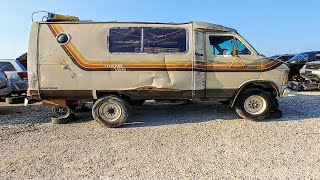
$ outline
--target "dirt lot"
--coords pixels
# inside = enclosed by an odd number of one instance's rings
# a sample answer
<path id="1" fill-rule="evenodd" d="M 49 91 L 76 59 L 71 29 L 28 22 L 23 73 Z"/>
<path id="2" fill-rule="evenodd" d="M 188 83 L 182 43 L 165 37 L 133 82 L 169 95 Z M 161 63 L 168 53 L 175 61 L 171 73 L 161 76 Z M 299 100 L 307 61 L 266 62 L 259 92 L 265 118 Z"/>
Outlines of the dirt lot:
<path id="1" fill-rule="evenodd" d="M 112 129 L 104 128 L 92 119 L 90 112 L 78 114 L 78 121 L 65 125 L 54 125 L 50 123 L 50 108 L 37 104 L 26 107 L 19 105 L 9 106 L 0 102 L 0 179 L 165 179 L 245 179 L 277 179 L 319 179 L 320 172 L 320 92 L 295 92 L 290 97 L 280 100 L 280 107 L 283 111 L 283 117 L 279 119 L 271 119 L 261 122 L 255 122 L 239 119 L 235 112 L 225 106 L 218 103 L 211 103 L 197 102 L 183 106 L 158 105 L 150 102 L 143 106 L 133 108 L 134 112 L 131 123 L 122 128 Z"/>

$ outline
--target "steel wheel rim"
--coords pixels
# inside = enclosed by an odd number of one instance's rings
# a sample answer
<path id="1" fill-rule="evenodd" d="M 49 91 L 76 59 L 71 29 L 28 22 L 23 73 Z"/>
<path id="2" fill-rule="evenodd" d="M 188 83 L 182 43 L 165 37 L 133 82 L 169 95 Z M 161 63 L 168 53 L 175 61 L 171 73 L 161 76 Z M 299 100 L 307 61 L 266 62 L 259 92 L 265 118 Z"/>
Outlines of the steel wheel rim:
<path id="1" fill-rule="evenodd" d="M 122 110 L 120 105 L 116 103 L 110 102 L 105 102 L 100 106 L 99 110 L 99 114 L 102 119 L 110 122 L 115 121 L 120 118 L 121 114 L 122 114 Z"/>
<path id="2" fill-rule="evenodd" d="M 267 104 L 266 100 L 262 97 L 257 95 L 252 95 L 247 98 L 244 103 L 244 107 L 245 111 L 249 113 L 249 114 L 256 115 L 263 113 L 266 109 L 267 108 Z"/>
<path id="3" fill-rule="evenodd" d="M 53 106 L 52 111 L 54 116 L 58 118 L 65 118 L 69 116 L 71 112 L 69 107 L 67 106 Z"/>

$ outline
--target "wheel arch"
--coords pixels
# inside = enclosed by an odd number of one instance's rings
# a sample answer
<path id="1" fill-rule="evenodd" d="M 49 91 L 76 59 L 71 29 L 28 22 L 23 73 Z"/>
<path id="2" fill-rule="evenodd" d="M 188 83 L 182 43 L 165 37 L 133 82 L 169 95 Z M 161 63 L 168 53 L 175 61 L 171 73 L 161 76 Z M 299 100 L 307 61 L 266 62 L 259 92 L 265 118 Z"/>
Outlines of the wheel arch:
<path id="1" fill-rule="evenodd" d="M 109 91 L 111 92 L 101 91 L 96 91 L 96 98 L 98 99 L 102 97 L 110 95 L 114 95 L 119 97 L 127 101 L 128 101 L 133 98 L 132 97 L 130 94 L 124 92 L 112 91 L 113 92 Z"/>
<path id="2" fill-rule="evenodd" d="M 234 105 L 240 93 L 247 89 L 254 88 L 256 88 L 264 90 L 268 92 L 274 97 L 278 97 L 280 96 L 280 92 L 276 85 L 273 82 L 269 81 L 261 80 L 257 80 L 255 81 L 251 81 L 243 83 L 238 90 L 234 95 L 232 99 L 231 106 L 232 107 L 234 107 Z"/>

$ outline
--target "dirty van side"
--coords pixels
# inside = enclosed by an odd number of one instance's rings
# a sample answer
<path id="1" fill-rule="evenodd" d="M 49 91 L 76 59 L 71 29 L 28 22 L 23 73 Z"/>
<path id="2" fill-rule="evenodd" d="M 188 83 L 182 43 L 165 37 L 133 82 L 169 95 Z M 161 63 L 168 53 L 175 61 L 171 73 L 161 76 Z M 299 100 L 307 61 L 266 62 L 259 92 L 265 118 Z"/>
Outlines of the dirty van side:
<path id="1" fill-rule="evenodd" d="M 286 91 L 288 67 L 279 62 L 268 59 L 258 54 L 250 44 L 238 34 L 236 30 L 219 25 L 195 22 L 175 24 L 169 23 L 143 23 L 133 22 L 129 23 L 111 22 L 83 22 L 37 22 L 32 24 L 29 47 L 28 60 L 28 69 L 30 93 L 32 98 L 42 99 L 44 103 L 54 105 L 53 112 L 58 118 L 64 118 L 69 116 L 73 107 L 90 101 L 94 101 L 92 112 L 94 119 L 109 127 L 118 127 L 124 124 L 130 115 L 130 105 L 141 105 L 146 100 L 199 100 L 228 102 L 241 117 L 256 120 L 266 118 L 277 106 L 277 97 L 282 97 Z"/>

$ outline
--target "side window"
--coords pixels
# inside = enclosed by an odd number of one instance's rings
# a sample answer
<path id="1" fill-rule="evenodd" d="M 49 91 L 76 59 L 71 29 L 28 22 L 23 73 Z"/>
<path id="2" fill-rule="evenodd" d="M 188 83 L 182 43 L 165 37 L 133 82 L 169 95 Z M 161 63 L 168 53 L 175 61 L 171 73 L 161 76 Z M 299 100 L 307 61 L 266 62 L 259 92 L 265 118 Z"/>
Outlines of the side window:
<path id="1" fill-rule="evenodd" d="M 181 28 L 152 28 L 148 27 L 144 28 L 140 27 L 135 27 L 131 28 L 114 28 L 110 29 L 109 36 L 109 52 L 136 53 L 170 53 L 187 52 L 187 34 L 185 29 Z"/>
<path id="2" fill-rule="evenodd" d="M 9 62 L 0 62 L 0 71 L 16 71 L 16 70 L 13 65 Z"/>
<path id="3" fill-rule="evenodd" d="M 241 55 L 251 55 L 251 53 L 248 49 L 240 40 L 236 39 L 237 43 L 238 54 Z"/>
<path id="4" fill-rule="evenodd" d="M 212 54 L 217 55 L 233 55 L 235 46 L 234 47 L 235 40 L 236 42 L 237 48 L 239 56 L 240 55 L 250 55 L 251 53 L 245 45 L 240 41 L 236 38 L 232 36 L 209 36 L 210 46 Z"/>
<path id="5" fill-rule="evenodd" d="M 232 55 L 233 50 L 234 46 L 234 37 L 232 36 L 211 36 L 209 37 L 210 43 L 210 49 L 211 47 L 212 54 L 217 55 Z"/>
<path id="6" fill-rule="evenodd" d="M 112 52 L 125 52 L 123 53 L 130 52 L 140 52 L 141 46 L 141 28 L 113 28 L 115 29 L 110 29 L 109 40 L 109 51 Z"/>
<path id="7" fill-rule="evenodd" d="M 185 52 L 186 50 L 186 40 L 187 42 L 186 34 L 186 30 L 181 28 L 143 28 L 144 37 L 143 45 L 144 44 L 143 52 L 150 53 L 168 53 Z"/>

